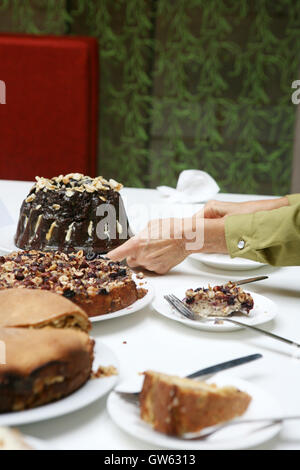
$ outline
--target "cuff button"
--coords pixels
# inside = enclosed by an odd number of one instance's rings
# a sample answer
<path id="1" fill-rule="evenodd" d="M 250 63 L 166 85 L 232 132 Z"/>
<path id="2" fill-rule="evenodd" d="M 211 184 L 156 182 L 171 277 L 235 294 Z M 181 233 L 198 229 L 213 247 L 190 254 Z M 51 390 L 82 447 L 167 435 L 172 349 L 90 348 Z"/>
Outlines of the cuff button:
<path id="1" fill-rule="evenodd" d="M 245 241 L 244 240 L 240 240 L 237 245 L 237 246 L 240 250 L 244 249 L 245 245 Z"/>

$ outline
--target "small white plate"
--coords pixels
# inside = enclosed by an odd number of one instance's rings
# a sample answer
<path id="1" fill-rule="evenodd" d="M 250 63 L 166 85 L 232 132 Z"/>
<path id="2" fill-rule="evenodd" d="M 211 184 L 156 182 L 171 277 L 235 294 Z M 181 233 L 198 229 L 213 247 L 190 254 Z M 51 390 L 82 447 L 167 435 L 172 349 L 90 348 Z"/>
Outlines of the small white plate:
<path id="1" fill-rule="evenodd" d="M 134 273 L 133 275 L 133 280 L 137 283 L 137 287 L 144 288 L 148 290 L 147 294 L 142 298 L 134 302 L 134 303 L 127 307 L 112 313 L 91 317 L 90 316 L 90 321 L 94 323 L 95 322 L 103 321 L 123 316 L 131 314 L 138 311 L 142 309 L 151 303 L 153 299 L 154 295 L 154 288 L 149 282 L 144 279 L 138 279 Z"/>
<path id="2" fill-rule="evenodd" d="M 3 226 L 5 227 L 0 228 L 0 255 L 5 255 L 12 252 L 13 251 L 19 250 L 20 249 L 16 247 L 14 243 L 14 238 L 16 231 L 16 224 L 12 224 L 14 225 Z"/>
<path id="3" fill-rule="evenodd" d="M 46 442 L 40 439 L 33 437 L 25 435 L 23 437 L 24 442 L 30 446 L 32 450 L 54 450 L 53 447 L 49 446 Z"/>
<path id="4" fill-rule="evenodd" d="M 223 254 L 193 253 L 190 257 L 208 266 L 219 269 L 224 270 L 239 271 L 260 269 L 259 268 L 266 265 L 256 262 L 251 260 L 240 258 L 231 258 L 229 255 Z"/>
<path id="5" fill-rule="evenodd" d="M 123 431 L 134 437 L 157 447 L 172 449 L 193 450 L 213 450 L 221 449 L 228 450 L 247 449 L 258 445 L 273 438 L 281 429 L 281 425 L 277 424 L 265 429 L 258 430 L 259 424 L 246 424 L 238 426 L 232 426 L 227 428 L 206 440 L 192 441 L 185 440 L 164 434 L 153 430 L 150 425 L 141 420 L 139 413 L 139 406 L 128 402 L 113 390 L 108 397 L 107 408 L 110 416 L 116 425 L 120 427 Z M 271 395 L 252 383 L 222 373 L 214 377 L 211 382 L 215 383 L 220 386 L 229 385 L 235 386 L 241 390 L 246 392 L 253 398 L 246 413 L 239 419 L 253 419 L 263 417 L 270 417 L 283 415 L 282 410 L 277 400 Z M 125 390 L 129 387 L 125 385 Z"/>
<path id="6" fill-rule="evenodd" d="M 207 321 L 203 322 L 190 320 L 184 317 L 178 312 L 170 306 L 164 298 L 164 294 L 162 294 L 156 296 L 152 304 L 153 308 L 160 314 L 170 319 L 184 324 L 193 328 L 208 331 L 216 331 L 220 332 L 237 330 L 243 328 L 225 321 L 221 324 L 217 324 L 212 321 Z M 257 325 L 265 323 L 275 318 L 278 310 L 276 304 L 266 297 L 256 293 L 250 292 L 247 288 L 246 292 L 249 292 L 253 298 L 254 302 L 254 309 L 250 311 L 249 316 L 237 316 L 232 318 L 249 325 Z M 176 296 L 181 300 L 184 298 L 186 289 L 182 289 L 178 291 L 174 290 Z M 192 288 L 194 286 L 188 286 Z"/>
<path id="7" fill-rule="evenodd" d="M 0 414 L 0 426 L 13 426 L 26 424 L 50 419 L 76 411 L 89 405 L 102 397 L 110 391 L 116 384 L 119 376 L 113 376 L 90 380 L 78 390 L 67 397 L 55 402 L 35 408 L 23 411 L 6 413 Z M 119 371 L 119 363 L 114 353 L 108 347 L 98 340 L 95 340 L 95 357 L 93 365 L 93 370 L 97 370 L 100 365 L 105 366 L 115 366 Z"/>

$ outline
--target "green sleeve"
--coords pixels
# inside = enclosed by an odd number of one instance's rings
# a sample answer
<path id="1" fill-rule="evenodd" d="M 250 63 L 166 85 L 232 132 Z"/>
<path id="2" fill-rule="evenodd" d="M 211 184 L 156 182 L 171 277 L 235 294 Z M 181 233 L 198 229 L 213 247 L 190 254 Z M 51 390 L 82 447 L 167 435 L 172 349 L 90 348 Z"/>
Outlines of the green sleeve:
<path id="1" fill-rule="evenodd" d="M 286 196 L 288 199 L 290 205 L 292 205 L 300 203 L 300 194 L 291 194 L 293 195 L 288 195 Z"/>
<path id="2" fill-rule="evenodd" d="M 300 266 L 300 203 L 284 207 L 275 210 L 258 212 L 251 214 L 229 216 L 225 218 L 225 234 L 228 251 L 231 257 L 240 257 L 276 266 Z"/>

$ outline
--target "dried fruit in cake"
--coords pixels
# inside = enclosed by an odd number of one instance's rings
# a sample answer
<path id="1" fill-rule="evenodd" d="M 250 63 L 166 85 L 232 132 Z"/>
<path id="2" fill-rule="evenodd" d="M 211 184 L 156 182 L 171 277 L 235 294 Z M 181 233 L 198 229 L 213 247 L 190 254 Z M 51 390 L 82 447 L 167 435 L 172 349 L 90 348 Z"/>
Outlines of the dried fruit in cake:
<path id="1" fill-rule="evenodd" d="M 140 410 L 141 418 L 148 423 L 156 430 L 169 435 L 181 435 L 187 433 L 200 431 L 201 429 L 227 421 L 237 417 L 243 415 L 251 402 L 251 398 L 247 393 L 243 392 L 232 386 L 218 387 L 216 385 L 184 378 L 173 376 L 152 371 L 146 371 L 142 391 L 140 395 Z"/>
<path id="2" fill-rule="evenodd" d="M 252 296 L 248 293 L 245 292 L 233 282 L 229 282 L 222 286 L 217 286 L 211 287 L 209 284 L 208 288 L 187 289 L 184 301 L 191 310 L 196 314 L 203 316 L 227 316 L 233 312 L 239 311 L 245 314 L 249 314 L 250 310 L 252 310 L 254 306 L 254 302 Z"/>
<path id="3" fill-rule="evenodd" d="M 132 277 L 132 271 L 118 262 L 112 262 L 107 258 L 98 255 L 90 260 L 82 251 L 68 254 L 60 252 L 44 252 L 32 250 L 28 251 L 14 252 L 6 256 L 0 257 L 0 289 L 14 288 L 47 290 L 63 296 L 83 309 L 90 317 L 109 313 L 127 307 L 146 294 L 146 289 L 138 288 Z"/>
<path id="4" fill-rule="evenodd" d="M 15 240 L 16 247 L 26 250 L 46 250 L 70 252 L 80 250 L 85 252 L 92 251 L 96 253 L 105 253 L 125 242 L 131 235 L 125 209 L 119 191 L 123 186 L 112 179 L 108 181 L 104 177 L 91 178 L 78 173 L 72 173 L 48 179 L 37 177 L 34 185 L 22 205 Z"/>
<path id="5" fill-rule="evenodd" d="M 72 302 L 61 296 L 46 290 L 34 289 L 25 289 L 12 288 L 0 290 L 0 328 L 7 327 L 11 327 L 34 328 L 38 329 L 46 327 L 63 328 L 73 328 L 87 332 L 91 329 L 91 324 L 87 315 L 84 311 Z"/>
<path id="6" fill-rule="evenodd" d="M 81 387 L 90 377 L 92 368 L 94 341 L 85 333 L 72 329 L 63 329 L 45 328 L 41 329 L 9 328 L 0 328 L 0 340 L 6 345 L 6 364 L 0 364 L 0 413 L 11 411 L 18 411 L 39 406 L 65 397 Z"/>

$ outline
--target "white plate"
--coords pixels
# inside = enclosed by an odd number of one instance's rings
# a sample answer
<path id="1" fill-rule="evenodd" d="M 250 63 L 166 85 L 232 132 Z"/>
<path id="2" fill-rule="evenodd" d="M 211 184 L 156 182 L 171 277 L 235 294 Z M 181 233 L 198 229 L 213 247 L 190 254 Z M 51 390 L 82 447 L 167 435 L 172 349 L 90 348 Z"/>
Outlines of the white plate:
<path id="1" fill-rule="evenodd" d="M 204 441 L 188 441 L 163 434 L 153 430 L 148 424 L 141 420 L 139 413 L 139 407 L 123 399 L 114 391 L 110 393 L 107 403 L 107 409 L 112 419 L 121 429 L 135 438 L 156 446 L 171 449 L 193 450 L 236 449 L 244 449 L 253 447 L 271 439 L 280 431 L 281 425 L 277 424 L 271 427 L 257 431 L 257 427 L 261 425 L 246 424 L 239 426 L 233 426 L 222 431 Z M 268 417 L 279 416 L 283 414 L 280 405 L 274 397 L 252 383 L 232 377 L 224 373 L 215 376 L 212 381 L 218 385 L 233 385 L 251 395 L 252 401 L 246 413 L 240 419 L 253 419 L 261 417 Z"/>
<path id="2" fill-rule="evenodd" d="M 90 404 L 99 399 L 110 391 L 115 385 L 119 376 L 111 376 L 102 378 L 90 380 L 78 390 L 69 396 L 58 401 L 32 409 L 23 411 L 0 414 L 0 426 L 10 426 L 21 425 L 50 419 L 76 411 Z M 97 370 L 100 365 L 107 366 L 112 365 L 119 370 L 119 363 L 114 353 L 108 347 L 98 340 L 95 340 L 95 357 L 93 366 L 93 370 Z"/>
<path id="3" fill-rule="evenodd" d="M 23 439 L 32 449 L 33 450 L 54 450 L 53 448 L 48 445 L 47 444 L 46 442 L 40 439 L 33 437 L 25 435 L 24 434 Z"/>
<path id="4" fill-rule="evenodd" d="M 148 290 L 147 294 L 142 298 L 134 302 L 134 303 L 127 307 L 112 313 L 91 317 L 90 318 L 90 322 L 96 322 L 103 321 L 123 316 L 131 314 L 138 311 L 142 309 L 151 303 L 153 299 L 154 295 L 154 288 L 149 282 L 144 279 L 138 279 L 134 273 L 133 278 L 136 283 L 138 287 L 144 288 Z M 139 284 L 142 283 L 142 285 Z"/>
<path id="5" fill-rule="evenodd" d="M 216 331 L 220 332 L 237 330 L 243 328 L 225 321 L 220 324 L 215 324 L 214 321 L 201 322 L 190 320 L 184 317 L 178 312 L 170 306 L 164 298 L 165 293 L 161 293 L 156 296 L 152 304 L 153 308 L 160 314 L 170 319 L 184 324 L 193 328 L 208 331 Z M 247 324 L 252 325 L 257 325 L 265 323 L 272 320 L 276 315 L 278 310 L 276 304 L 265 296 L 252 292 L 247 289 L 245 291 L 250 293 L 254 301 L 254 309 L 250 311 L 249 316 L 237 316 L 232 318 Z M 200 286 L 187 282 L 183 287 L 171 289 L 169 293 L 174 293 L 181 301 L 185 296 L 185 292 L 187 288 L 195 288 Z"/>
<path id="6" fill-rule="evenodd" d="M 241 258 L 231 258 L 229 255 L 223 254 L 193 253 L 195 254 L 190 255 L 191 258 L 201 262 L 202 263 L 211 267 L 224 270 L 232 270 L 236 271 L 251 270 L 257 269 L 265 265 L 264 264 Z"/>
<path id="7" fill-rule="evenodd" d="M 14 243 L 14 238 L 16 231 L 16 224 L 12 225 L 10 225 L 0 228 L 0 255 L 4 255 L 12 252 L 13 251 L 19 250 L 20 249 L 16 247 Z"/>

